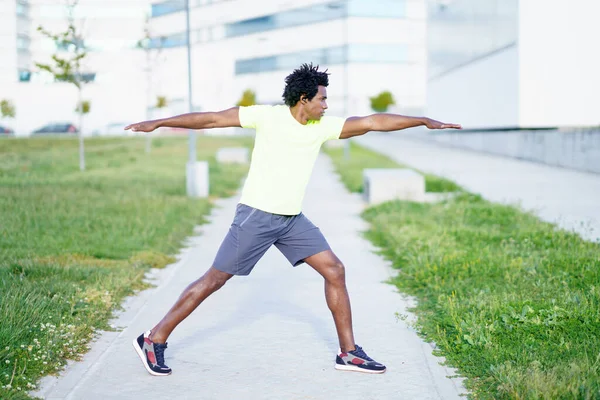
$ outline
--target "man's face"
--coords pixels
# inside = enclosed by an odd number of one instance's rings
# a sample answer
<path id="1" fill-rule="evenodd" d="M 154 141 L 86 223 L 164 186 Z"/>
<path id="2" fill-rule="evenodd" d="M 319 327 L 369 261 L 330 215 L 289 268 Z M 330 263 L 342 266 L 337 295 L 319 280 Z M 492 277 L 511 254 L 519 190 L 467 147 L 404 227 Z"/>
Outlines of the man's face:
<path id="1" fill-rule="evenodd" d="M 318 91 L 312 100 L 308 101 L 305 105 L 305 110 L 306 110 L 310 120 L 320 120 L 324 114 L 326 109 L 328 108 L 326 100 L 327 100 L 327 92 L 326 87 L 322 86 L 318 86 Z"/>

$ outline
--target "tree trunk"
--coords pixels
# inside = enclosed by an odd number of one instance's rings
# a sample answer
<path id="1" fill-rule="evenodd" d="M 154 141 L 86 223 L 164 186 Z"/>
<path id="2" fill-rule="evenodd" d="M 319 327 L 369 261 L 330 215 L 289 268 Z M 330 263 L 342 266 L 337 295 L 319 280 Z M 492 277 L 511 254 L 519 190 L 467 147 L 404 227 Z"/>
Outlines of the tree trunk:
<path id="1" fill-rule="evenodd" d="M 82 91 L 80 86 L 78 89 L 78 94 L 79 128 L 78 137 L 79 135 L 79 161 L 80 171 L 85 171 L 85 155 L 84 150 L 83 127 L 83 114 L 82 95 Z"/>

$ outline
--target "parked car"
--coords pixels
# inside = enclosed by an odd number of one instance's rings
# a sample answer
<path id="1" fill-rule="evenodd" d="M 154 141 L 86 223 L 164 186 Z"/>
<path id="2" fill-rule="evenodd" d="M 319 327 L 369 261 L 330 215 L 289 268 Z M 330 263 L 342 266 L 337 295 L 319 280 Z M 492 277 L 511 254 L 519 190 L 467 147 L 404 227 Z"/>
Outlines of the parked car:
<path id="1" fill-rule="evenodd" d="M 15 132 L 11 129 L 7 127 L 3 126 L 0 125 L 0 134 L 7 135 L 15 134 L 13 133 Z"/>
<path id="2" fill-rule="evenodd" d="M 78 133 L 78 130 L 74 124 L 67 122 L 53 122 L 55 123 L 50 123 L 38 129 L 33 131 L 33 134 L 53 134 L 68 133 L 73 134 Z"/>

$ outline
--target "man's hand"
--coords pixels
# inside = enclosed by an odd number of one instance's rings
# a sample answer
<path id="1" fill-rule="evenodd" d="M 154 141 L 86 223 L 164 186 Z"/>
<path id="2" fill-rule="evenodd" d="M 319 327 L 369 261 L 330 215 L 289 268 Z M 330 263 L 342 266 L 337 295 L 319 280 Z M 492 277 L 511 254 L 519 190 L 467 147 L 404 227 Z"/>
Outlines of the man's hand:
<path id="1" fill-rule="evenodd" d="M 462 129 L 462 127 L 460 124 L 444 123 L 429 118 L 425 118 L 424 123 L 425 126 L 429 129 Z"/>
<path id="2" fill-rule="evenodd" d="M 128 125 L 123 129 L 128 130 L 130 130 L 129 129 L 134 132 L 151 132 L 158 128 L 160 126 L 158 121 L 156 120 L 151 120 L 149 121 L 145 121 Z"/>

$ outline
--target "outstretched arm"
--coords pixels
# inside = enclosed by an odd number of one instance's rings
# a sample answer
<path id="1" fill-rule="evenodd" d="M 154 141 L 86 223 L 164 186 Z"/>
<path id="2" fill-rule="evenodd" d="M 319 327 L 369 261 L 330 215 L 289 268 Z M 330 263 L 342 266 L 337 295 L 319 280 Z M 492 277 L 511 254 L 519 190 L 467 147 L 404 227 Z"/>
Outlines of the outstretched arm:
<path id="1" fill-rule="evenodd" d="M 232 108 L 218 112 L 199 112 L 184 114 L 168 118 L 140 122 L 129 125 L 124 128 L 126 130 L 130 129 L 135 132 L 151 132 L 160 127 L 171 127 L 193 129 L 205 129 L 231 127 L 240 127 L 239 112 L 239 107 Z"/>
<path id="2" fill-rule="evenodd" d="M 393 114 L 378 113 L 369 116 L 361 117 L 350 117 L 345 121 L 340 138 L 344 139 L 365 134 L 370 131 L 393 131 L 420 126 L 425 126 L 430 129 L 462 129 L 461 125 L 457 124 L 444 123 L 425 117 L 412 117 Z"/>

